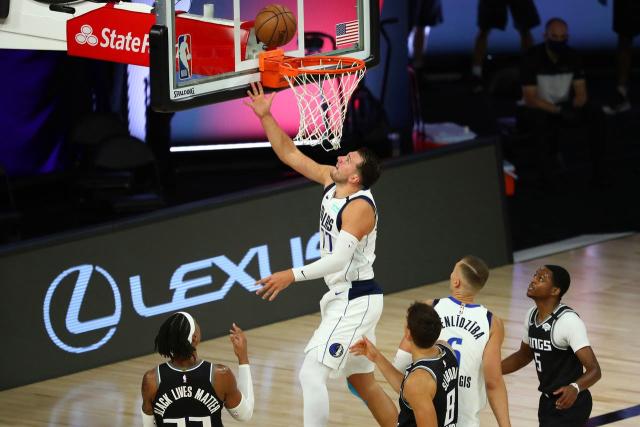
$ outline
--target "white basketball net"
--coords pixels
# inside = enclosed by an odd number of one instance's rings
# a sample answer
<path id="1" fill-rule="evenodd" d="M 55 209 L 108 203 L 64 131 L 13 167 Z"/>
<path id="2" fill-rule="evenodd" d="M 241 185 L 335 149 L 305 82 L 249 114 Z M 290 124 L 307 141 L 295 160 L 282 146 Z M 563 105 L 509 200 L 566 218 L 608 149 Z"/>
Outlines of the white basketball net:
<path id="1" fill-rule="evenodd" d="M 321 65 L 310 67 L 299 67 L 299 74 L 295 76 L 284 76 L 296 96 L 300 117 L 299 131 L 294 140 L 306 145 L 315 145 L 319 144 L 327 151 L 339 149 L 343 130 L 343 124 L 351 95 L 364 75 L 366 68 L 355 69 L 354 62 L 348 58 L 342 58 L 338 61 L 332 61 L 330 67 Z M 350 68 L 354 69 L 338 73 L 313 73 L 313 70 L 323 69 L 342 70 Z"/>

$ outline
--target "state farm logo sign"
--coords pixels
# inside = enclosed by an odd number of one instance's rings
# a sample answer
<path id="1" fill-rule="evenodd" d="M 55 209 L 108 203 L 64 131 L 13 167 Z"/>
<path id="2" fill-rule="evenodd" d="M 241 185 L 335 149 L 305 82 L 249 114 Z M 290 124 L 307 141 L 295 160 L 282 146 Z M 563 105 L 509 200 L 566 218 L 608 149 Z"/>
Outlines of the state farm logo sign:
<path id="1" fill-rule="evenodd" d="M 75 41 L 79 44 L 89 44 L 90 46 L 94 46 L 98 44 L 98 39 L 93 33 L 93 28 L 89 25 L 83 25 L 80 30 L 81 31 L 75 35 Z"/>
<path id="2" fill-rule="evenodd" d="M 67 50 L 70 55 L 145 66 L 149 66 L 149 31 L 155 20 L 155 16 L 149 13 L 143 13 L 120 9 L 108 5 L 67 21 Z"/>
<path id="3" fill-rule="evenodd" d="M 128 51 L 146 53 L 149 48 L 149 37 L 146 33 L 143 38 L 132 36 L 131 31 L 126 34 L 118 34 L 117 30 L 113 30 L 109 28 L 103 28 L 101 32 L 101 41 L 99 45 L 102 48 L 107 48 L 122 51 Z M 93 28 L 89 25 L 82 25 L 80 32 L 75 35 L 75 40 L 79 45 L 87 44 L 90 46 L 94 46 L 98 45 L 98 38 L 93 33 Z"/>

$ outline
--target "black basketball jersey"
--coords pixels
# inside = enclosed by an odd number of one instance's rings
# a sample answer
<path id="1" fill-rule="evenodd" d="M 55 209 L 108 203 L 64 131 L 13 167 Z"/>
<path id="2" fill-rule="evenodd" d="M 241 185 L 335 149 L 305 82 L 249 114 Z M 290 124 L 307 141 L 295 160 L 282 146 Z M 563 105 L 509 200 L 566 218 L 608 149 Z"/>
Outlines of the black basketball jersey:
<path id="1" fill-rule="evenodd" d="M 157 426 L 171 426 L 200 427 L 205 426 L 222 427 L 221 414 L 223 403 L 215 393 L 212 383 L 214 376 L 212 363 L 201 361 L 198 365 L 187 370 L 180 370 L 172 367 L 165 362 L 157 367 L 158 391 L 153 402 L 153 411 Z"/>
<path id="2" fill-rule="evenodd" d="M 535 365 L 540 384 L 538 390 L 550 396 L 558 388 L 576 381 L 583 373 L 583 367 L 571 347 L 561 348 L 553 341 L 552 336 L 557 320 L 562 316 L 568 313 L 576 313 L 569 307 L 561 303 L 543 323 L 537 323 L 538 308 L 533 309 L 528 320 L 528 333 L 529 345 L 533 352 Z"/>
<path id="3" fill-rule="evenodd" d="M 457 399 L 458 367 L 458 362 L 453 352 L 445 346 L 436 343 L 436 345 L 441 351 L 440 355 L 434 358 L 422 359 L 416 361 L 409 365 L 405 371 L 404 378 L 401 385 L 399 403 L 400 407 L 400 411 L 398 419 L 398 427 L 412 427 L 417 425 L 414 413 L 409 404 L 404 400 L 403 391 L 405 382 L 409 375 L 416 370 L 421 369 L 428 371 L 433 377 L 436 382 L 437 388 L 433 401 L 438 420 L 438 427 L 456 426 L 457 420 L 457 414 L 458 410 Z"/>

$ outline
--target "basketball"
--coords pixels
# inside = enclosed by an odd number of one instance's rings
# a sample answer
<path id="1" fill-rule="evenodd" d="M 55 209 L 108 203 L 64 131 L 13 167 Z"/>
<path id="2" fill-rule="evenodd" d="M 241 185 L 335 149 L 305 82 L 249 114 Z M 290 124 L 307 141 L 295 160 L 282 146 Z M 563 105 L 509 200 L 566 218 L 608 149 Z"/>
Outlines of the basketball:
<path id="1" fill-rule="evenodd" d="M 295 35 L 297 26 L 295 17 L 287 7 L 281 5 L 273 4 L 265 7 L 256 15 L 254 26 L 257 39 L 268 47 L 272 48 L 287 44 Z"/>

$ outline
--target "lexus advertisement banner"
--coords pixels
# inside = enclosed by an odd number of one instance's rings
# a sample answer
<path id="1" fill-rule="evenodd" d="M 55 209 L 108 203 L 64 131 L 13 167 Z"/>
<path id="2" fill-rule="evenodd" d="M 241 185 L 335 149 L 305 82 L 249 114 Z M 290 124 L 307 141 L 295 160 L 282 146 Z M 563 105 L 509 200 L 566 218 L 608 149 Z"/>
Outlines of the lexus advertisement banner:
<path id="1" fill-rule="evenodd" d="M 156 331 L 167 316 L 179 310 L 189 310 L 203 327 L 204 339 L 225 335 L 233 321 L 247 329 L 318 311 L 319 299 L 326 289 L 322 280 L 293 284 L 273 302 L 265 302 L 256 295 L 255 281 L 276 271 L 314 261 L 318 258 L 318 221 L 322 187 L 308 183 L 294 183 L 287 186 L 181 207 L 137 221 L 105 227 L 80 235 L 65 235 L 4 250 L 0 256 L 1 320 L 3 349 L 0 358 L 0 390 L 151 353 Z M 456 260 L 469 253 L 483 257 L 493 267 L 512 261 L 503 208 L 501 163 L 493 141 L 461 145 L 446 153 L 425 155 L 409 162 L 387 165 L 378 184 L 373 189 L 379 212 L 376 277 L 387 293 L 445 279 Z"/>

